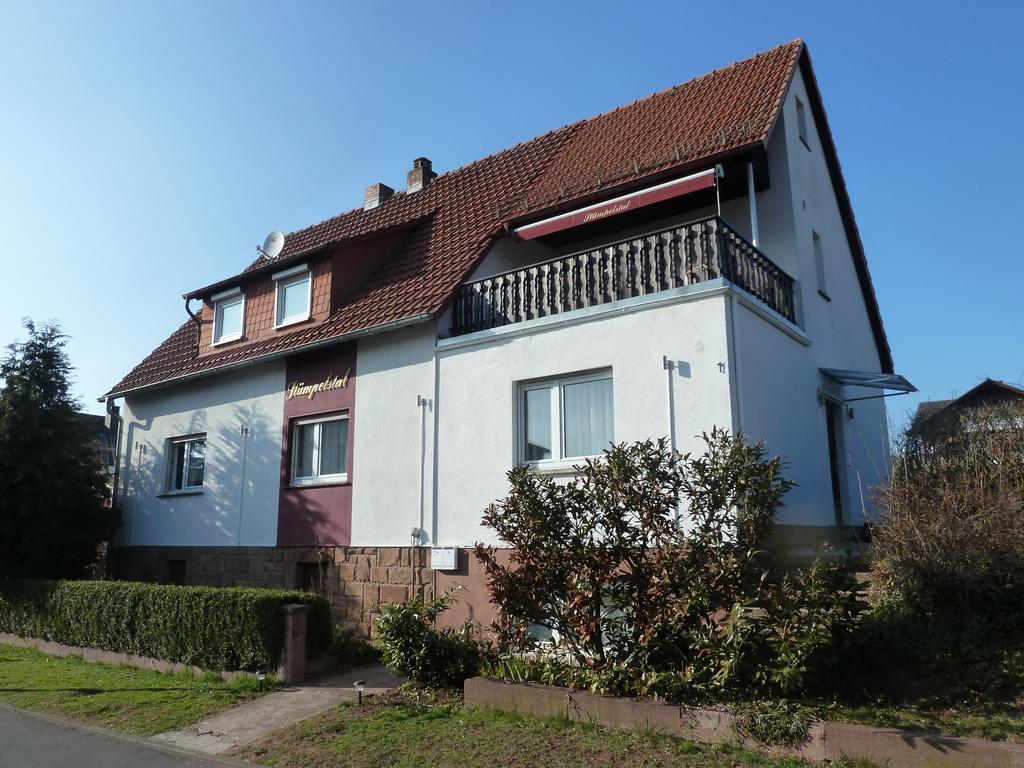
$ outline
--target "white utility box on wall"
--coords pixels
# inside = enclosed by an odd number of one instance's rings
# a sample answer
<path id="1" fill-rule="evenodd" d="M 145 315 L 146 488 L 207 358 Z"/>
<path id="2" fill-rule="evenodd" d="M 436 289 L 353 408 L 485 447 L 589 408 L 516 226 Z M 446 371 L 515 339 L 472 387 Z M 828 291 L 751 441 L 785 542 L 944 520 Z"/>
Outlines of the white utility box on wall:
<path id="1" fill-rule="evenodd" d="M 454 547 L 433 547 L 431 550 L 431 557 L 430 566 L 432 570 L 453 571 L 458 569 L 458 548 Z"/>

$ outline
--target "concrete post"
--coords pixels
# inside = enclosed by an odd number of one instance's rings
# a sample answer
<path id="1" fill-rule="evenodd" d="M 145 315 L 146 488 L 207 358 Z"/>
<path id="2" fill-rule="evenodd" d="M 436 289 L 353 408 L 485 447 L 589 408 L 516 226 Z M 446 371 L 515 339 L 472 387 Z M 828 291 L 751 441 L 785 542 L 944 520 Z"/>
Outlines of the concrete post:
<path id="1" fill-rule="evenodd" d="M 289 685 L 303 682 L 305 678 L 307 616 L 310 610 L 309 606 L 301 604 L 287 604 L 282 607 L 284 627 L 283 643 L 278 672 L 278 676 L 282 684 Z"/>

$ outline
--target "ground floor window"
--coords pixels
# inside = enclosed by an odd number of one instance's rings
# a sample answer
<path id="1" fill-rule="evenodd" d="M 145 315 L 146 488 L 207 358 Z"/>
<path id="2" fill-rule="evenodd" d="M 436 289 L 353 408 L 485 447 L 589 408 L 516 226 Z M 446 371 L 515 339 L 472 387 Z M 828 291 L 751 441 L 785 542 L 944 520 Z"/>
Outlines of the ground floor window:
<path id="1" fill-rule="evenodd" d="M 293 428 L 292 443 L 292 483 L 297 485 L 348 481 L 347 462 L 349 427 L 349 419 L 347 413 L 295 420 Z"/>
<path id="2" fill-rule="evenodd" d="M 520 389 L 520 459 L 525 463 L 557 462 L 599 455 L 614 441 L 614 419 L 612 378 L 610 372 L 596 375 L 571 377 L 523 384 Z"/>
<path id="3" fill-rule="evenodd" d="M 177 492 L 202 489 L 203 484 L 206 453 L 206 435 L 202 434 L 170 439 L 168 450 L 168 471 L 166 481 L 166 491 L 171 492 Z"/>

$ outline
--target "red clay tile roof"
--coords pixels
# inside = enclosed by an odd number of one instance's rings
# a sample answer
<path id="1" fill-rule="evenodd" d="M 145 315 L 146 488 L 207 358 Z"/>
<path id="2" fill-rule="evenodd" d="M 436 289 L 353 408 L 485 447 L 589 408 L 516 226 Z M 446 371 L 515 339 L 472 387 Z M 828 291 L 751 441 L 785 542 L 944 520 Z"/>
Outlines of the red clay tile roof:
<path id="1" fill-rule="evenodd" d="M 571 137 L 523 199 L 507 198 L 507 213 L 515 214 L 579 196 L 677 166 L 703 160 L 766 140 L 773 126 L 803 44 L 798 40 L 579 123 Z"/>
<path id="2" fill-rule="evenodd" d="M 745 150 L 768 139 L 804 45 L 795 41 L 604 114 L 562 128 L 440 176 L 419 192 L 398 195 L 370 211 L 357 209 L 287 235 L 284 251 L 274 261 L 257 260 L 242 273 L 274 268 L 332 245 L 399 227 L 415 227 L 413 234 L 374 272 L 348 302 L 323 323 L 255 343 L 200 356 L 194 324 L 189 320 L 107 393 L 112 396 L 256 360 L 312 344 L 323 343 L 386 324 L 437 315 L 489 247 L 505 221 L 617 185 L 700 163 L 709 164 L 732 152 Z"/>

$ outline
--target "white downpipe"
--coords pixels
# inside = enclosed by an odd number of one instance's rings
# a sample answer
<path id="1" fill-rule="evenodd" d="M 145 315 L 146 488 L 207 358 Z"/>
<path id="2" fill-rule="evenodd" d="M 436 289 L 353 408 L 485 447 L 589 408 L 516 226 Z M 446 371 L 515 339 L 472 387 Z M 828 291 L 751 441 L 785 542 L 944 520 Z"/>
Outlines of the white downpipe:
<path id="1" fill-rule="evenodd" d="M 439 350 L 435 339 L 433 354 L 433 370 L 434 384 L 432 414 L 432 458 L 431 509 L 431 522 L 430 541 L 435 545 L 439 542 L 439 510 L 438 505 L 439 483 L 439 420 L 440 398 L 440 375 Z M 435 596 L 436 594 L 436 570 L 434 576 Z"/>
<path id="2" fill-rule="evenodd" d="M 677 450 L 676 422 L 675 411 L 674 384 L 674 376 L 677 366 L 676 361 L 670 360 L 666 354 L 663 358 L 663 367 L 666 372 L 667 378 L 667 396 L 670 448 L 674 455 Z M 680 497 L 676 504 L 676 517 L 677 523 L 682 517 L 682 500 Z"/>
<path id="3" fill-rule="evenodd" d="M 674 361 L 670 360 L 667 355 L 663 357 L 663 366 L 667 375 L 667 396 L 670 448 L 675 453 L 677 446 L 675 416 L 674 391 L 674 373 L 676 365 Z"/>
<path id="4" fill-rule="evenodd" d="M 751 161 L 746 164 L 747 172 L 747 181 L 752 243 L 755 247 L 759 247 L 759 234 L 757 210 L 755 186 L 754 180 L 753 165 Z"/>
<path id="5" fill-rule="evenodd" d="M 737 334 L 735 309 L 737 300 L 735 296 L 730 295 L 728 299 L 727 336 L 730 378 L 735 406 L 734 427 L 734 435 L 743 432 L 743 404 L 741 388 L 742 384 L 740 365 L 740 357 L 737 353 L 738 333 Z"/>
<path id="6" fill-rule="evenodd" d="M 240 425 L 239 429 L 242 440 L 241 462 L 240 485 L 237 528 L 236 529 L 236 546 L 240 546 L 243 521 L 243 515 L 245 495 L 245 470 L 247 450 L 247 442 L 250 431 L 249 427 L 245 425 Z"/>
<path id="7" fill-rule="evenodd" d="M 422 546 L 425 532 L 424 527 L 426 523 L 426 461 L 427 449 L 426 442 L 427 410 L 432 408 L 432 400 L 417 394 L 417 406 L 421 411 L 419 484 L 420 494 L 420 509 L 418 531 L 416 546 Z"/>

